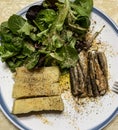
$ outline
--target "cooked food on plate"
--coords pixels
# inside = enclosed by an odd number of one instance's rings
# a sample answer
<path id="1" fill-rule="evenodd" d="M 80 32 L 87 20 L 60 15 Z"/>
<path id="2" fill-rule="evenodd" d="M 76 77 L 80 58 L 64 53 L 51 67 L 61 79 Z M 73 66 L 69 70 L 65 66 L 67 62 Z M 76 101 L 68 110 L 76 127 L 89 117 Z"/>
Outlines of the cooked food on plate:
<path id="1" fill-rule="evenodd" d="M 34 98 L 20 99 L 16 99 L 14 102 L 12 113 L 15 114 L 19 114 L 28 113 L 34 111 L 32 112 L 43 111 L 54 111 L 52 112 L 57 111 L 59 112 L 63 111 L 64 107 L 64 105 L 62 100 L 60 96 L 53 96 L 49 97 L 38 97 Z"/>
<path id="2" fill-rule="evenodd" d="M 52 67 L 44 67 L 34 70 L 30 71 L 26 69 L 28 68 L 22 67 L 20 67 L 16 69 L 16 73 L 14 77 L 14 81 L 15 81 L 13 88 L 13 95 L 12 93 L 13 98 L 19 98 L 30 97 L 43 96 L 47 96 L 60 95 L 60 90 L 59 81 L 60 73 L 59 68 L 55 66 L 50 66 Z"/>
<path id="3" fill-rule="evenodd" d="M 94 33 L 95 34 L 90 34 L 91 16 L 93 5 L 93 0 L 76 0 L 72 1 L 68 0 L 44 0 L 41 5 L 33 5 L 27 10 L 25 18 L 19 15 L 13 14 L 8 20 L 0 25 L 0 43 L 1 41 L 0 52 L 1 60 L 6 63 L 12 72 L 15 72 L 14 77 L 14 81 L 12 97 L 15 98 L 13 108 L 13 114 L 18 114 L 27 113 L 33 111 L 50 111 L 54 110 L 59 111 L 64 111 L 64 106 L 63 102 L 61 98 L 61 93 L 66 90 L 68 90 L 72 93 L 73 97 L 83 98 L 86 97 L 92 97 L 103 96 L 107 92 L 108 88 L 108 71 L 107 60 L 105 54 L 99 50 L 99 46 L 95 42 L 96 38 L 105 26 L 101 30 Z M 93 43 L 97 45 L 97 49 L 93 48 Z M 65 84 L 68 87 L 62 88 Z"/>
<path id="4" fill-rule="evenodd" d="M 72 93 L 74 96 L 81 97 L 87 97 L 85 96 L 93 97 L 91 96 L 95 97 L 98 96 L 103 95 L 107 92 L 108 88 L 108 74 L 106 57 L 104 53 L 99 51 L 87 51 L 83 58 L 83 56 L 81 53 L 80 57 L 81 55 L 82 57 L 79 58 L 84 60 L 79 60 L 76 66 L 70 68 L 70 75 L 71 85 Z"/>

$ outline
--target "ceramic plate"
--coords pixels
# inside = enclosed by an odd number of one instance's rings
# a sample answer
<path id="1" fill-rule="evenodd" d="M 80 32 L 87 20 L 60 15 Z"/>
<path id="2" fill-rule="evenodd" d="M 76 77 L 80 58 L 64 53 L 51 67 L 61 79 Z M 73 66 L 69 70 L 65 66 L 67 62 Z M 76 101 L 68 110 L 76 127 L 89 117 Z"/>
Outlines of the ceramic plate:
<path id="1" fill-rule="evenodd" d="M 0 97 L 1 109 L 7 118 L 16 126 L 20 129 L 27 130 L 31 129 L 32 130 L 67 130 L 92 130 L 92 129 L 96 130 L 101 129 L 104 127 L 117 115 L 118 111 L 118 95 L 117 95 L 111 91 L 106 94 L 105 96 L 97 98 L 98 99 L 86 99 L 83 101 L 81 101 L 82 105 L 77 105 L 71 96 L 72 95 L 68 92 L 63 93 L 62 96 L 64 103 L 64 109 L 63 113 L 59 114 L 42 114 L 30 115 L 19 117 L 17 117 L 11 114 L 12 106 L 13 104 L 12 91 L 14 80 L 13 82 L 12 74 L 9 69 L 5 64 L 0 61 Z M 108 62 L 109 76 L 109 83 L 110 89 L 112 88 L 114 81 L 118 80 L 118 68 L 117 70 L 118 62 L 118 28 L 114 22 L 107 16 L 99 10 L 95 8 L 93 8 L 93 10 L 91 18 L 92 23 L 91 26 L 92 32 L 95 32 L 99 30 L 105 25 L 105 27 L 98 37 L 97 38 L 98 42 L 101 42 L 102 49 L 105 53 L 107 57 Z M 18 14 L 24 17 L 26 12 L 29 7 L 29 6 L 20 11 Z M 38 2 L 34 4 L 40 4 L 40 2 Z"/>

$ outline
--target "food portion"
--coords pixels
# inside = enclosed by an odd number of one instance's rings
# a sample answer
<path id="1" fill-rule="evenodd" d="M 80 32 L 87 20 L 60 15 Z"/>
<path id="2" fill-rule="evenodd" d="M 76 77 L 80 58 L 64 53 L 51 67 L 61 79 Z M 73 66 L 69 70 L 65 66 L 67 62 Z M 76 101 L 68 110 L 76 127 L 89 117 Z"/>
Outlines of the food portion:
<path id="1" fill-rule="evenodd" d="M 27 113 L 34 111 L 63 111 L 64 107 L 63 100 L 62 102 L 61 96 L 61 92 L 59 82 L 60 72 L 58 67 L 56 66 L 53 66 L 49 67 L 43 67 L 31 71 L 29 70 L 25 67 L 20 67 L 16 69 L 16 72 L 14 76 L 14 81 L 13 93 L 12 95 L 15 100 L 14 101 L 13 109 L 12 113 L 14 114 L 18 114 Z"/>
<path id="2" fill-rule="evenodd" d="M 80 55 L 80 59 L 75 67 L 71 67 L 70 69 L 70 73 L 71 87 L 72 93 L 74 96 L 81 97 L 85 97 L 89 96 L 90 97 L 94 97 L 98 96 L 103 95 L 108 91 L 108 69 L 106 57 L 104 53 L 99 51 L 89 51 L 85 53 L 87 54 L 82 54 Z M 83 53 L 85 52 L 80 52 Z"/>
<path id="3" fill-rule="evenodd" d="M 1 39 L 0 40 L 1 44 L 0 49 L 0 54 L 2 61 L 6 63 L 11 70 L 11 71 L 15 71 L 17 67 L 24 66 L 28 69 L 30 70 L 38 67 L 55 65 L 60 67 L 62 71 L 66 69 L 68 69 L 72 66 L 76 66 L 75 65 L 78 60 L 78 50 L 82 47 L 88 45 L 85 37 L 89 29 L 90 25 L 90 17 L 93 5 L 93 1 L 91 0 L 78 0 L 73 1 L 67 0 L 46 0 L 40 5 L 34 5 L 27 10 L 26 15 L 26 19 L 21 16 L 14 14 L 8 19 L 8 21 L 2 23 L 0 27 L 0 35 Z"/>
<path id="4" fill-rule="evenodd" d="M 17 114 L 28 113 L 32 111 L 63 111 L 64 107 L 63 102 L 61 98 L 61 92 L 68 90 L 72 93 L 73 96 L 78 98 L 85 97 L 95 97 L 100 96 L 105 94 L 108 89 L 108 69 L 106 57 L 104 53 L 97 50 L 92 50 L 93 42 L 97 36 L 102 30 L 105 26 L 99 31 L 94 34 L 88 39 L 89 32 L 89 28 L 91 24 L 91 14 L 93 6 L 93 0 L 76 0 L 72 1 L 68 0 L 46 0 L 40 5 L 34 5 L 29 8 L 26 13 L 26 18 L 23 18 L 22 16 L 14 14 L 5 22 L 0 25 L 0 43 L 1 41 L 0 52 L 1 60 L 6 63 L 12 72 L 15 72 L 14 81 L 13 91 L 12 96 L 15 99 L 13 107 L 13 114 Z"/>
<path id="5" fill-rule="evenodd" d="M 60 72 L 58 67 L 56 66 L 53 66 L 49 67 L 44 67 L 30 71 L 26 68 L 24 67 L 20 67 L 16 69 L 16 73 L 14 79 L 15 82 L 13 88 L 13 95 L 12 93 L 13 98 L 17 98 L 32 97 L 41 96 L 45 96 L 60 95 L 60 89 L 59 82 Z"/>
<path id="6" fill-rule="evenodd" d="M 35 98 L 19 99 L 15 100 L 14 103 L 12 113 L 15 114 L 22 114 L 31 112 L 44 111 L 59 111 L 57 112 L 61 111 L 59 112 L 63 111 L 64 107 L 63 101 L 62 100 L 60 96 L 53 96 L 49 97 L 39 97 Z"/>

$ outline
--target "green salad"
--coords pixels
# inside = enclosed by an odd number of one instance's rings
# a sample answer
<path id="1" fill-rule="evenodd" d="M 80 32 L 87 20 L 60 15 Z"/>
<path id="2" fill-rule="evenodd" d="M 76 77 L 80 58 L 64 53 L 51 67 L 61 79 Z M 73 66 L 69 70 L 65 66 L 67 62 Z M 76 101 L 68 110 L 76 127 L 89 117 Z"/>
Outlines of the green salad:
<path id="1" fill-rule="evenodd" d="M 75 66 L 79 58 L 79 53 L 86 43 L 86 35 L 90 26 L 90 16 L 92 11 L 93 5 L 93 1 L 91 0 L 76 0 L 72 1 L 66 0 L 46 0 L 40 5 L 35 5 L 29 8 L 27 12 L 26 13 L 26 19 L 21 16 L 14 14 L 8 19 L 8 21 L 1 23 L 0 28 L 0 35 L 1 39 L 0 40 L 1 44 L 0 49 L 0 56 L 2 60 L 2 62 L 6 62 L 9 67 L 11 71 L 15 71 L 16 68 L 20 66 L 25 66 L 29 69 L 37 68 L 38 67 L 45 66 L 58 65 L 62 70 L 64 69 L 68 69 L 72 66 Z"/>

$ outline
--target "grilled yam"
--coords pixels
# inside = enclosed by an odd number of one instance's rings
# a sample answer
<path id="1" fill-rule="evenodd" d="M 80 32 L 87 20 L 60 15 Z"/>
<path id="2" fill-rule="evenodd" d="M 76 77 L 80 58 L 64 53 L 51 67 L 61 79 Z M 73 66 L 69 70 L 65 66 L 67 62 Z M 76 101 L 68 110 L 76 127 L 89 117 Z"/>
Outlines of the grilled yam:
<path id="1" fill-rule="evenodd" d="M 62 100 L 60 96 L 52 96 L 50 97 L 42 97 L 32 98 L 22 99 L 18 99 L 14 101 L 13 109 L 12 113 L 15 114 L 21 114 L 28 113 L 34 111 L 34 112 L 39 111 L 63 111 L 64 107 L 63 101 Z"/>
<path id="2" fill-rule="evenodd" d="M 27 70 L 25 67 L 20 67 L 16 70 L 15 81 L 13 89 L 13 98 L 19 98 L 39 96 L 44 96 L 59 95 L 60 93 L 59 82 L 58 84 L 60 74 L 59 69 L 58 67 L 54 66 L 52 67 L 45 67 L 32 71 Z"/>

